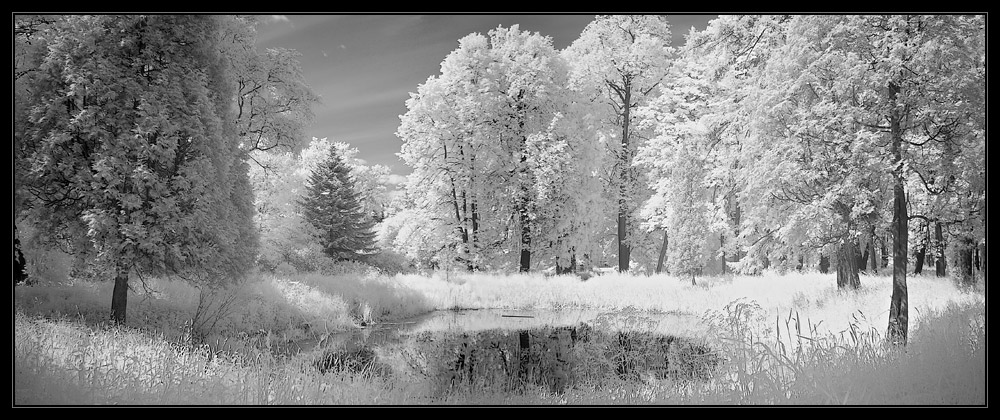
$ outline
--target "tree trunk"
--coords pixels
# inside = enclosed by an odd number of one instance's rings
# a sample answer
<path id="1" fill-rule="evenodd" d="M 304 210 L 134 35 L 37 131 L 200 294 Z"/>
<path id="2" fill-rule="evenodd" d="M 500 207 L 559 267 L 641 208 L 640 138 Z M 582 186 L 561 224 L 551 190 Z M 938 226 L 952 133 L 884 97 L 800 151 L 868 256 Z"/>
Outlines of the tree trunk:
<path id="1" fill-rule="evenodd" d="M 530 251 L 526 249 L 522 248 L 520 255 L 519 264 L 519 272 L 529 272 L 530 268 Z"/>
<path id="2" fill-rule="evenodd" d="M 857 264 L 859 271 L 863 272 L 867 272 L 868 263 L 869 255 L 874 259 L 874 242 L 868 243 L 861 242 L 858 246 L 857 251 L 854 252 L 858 255 L 857 260 Z M 876 265 L 873 262 L 872 266 Z"/>
<path id="3" fill-rule="evenodd" d="M 664 265 L 665 258 L 666 252 L 668 245 L 668 233 L 664 229 L 663 240 L 659 254 L 656 268 L 655 273 L 661 273 Z"/>
<path id="4" fill-rule="evenodd" d="M 519 268 L 519 272 L 527 272 L 530 270 L 531 256 L 531 223 L 529 215 L 530 180 L 526 181 L 521 180 L 520 191 L 515 208 L 518 213 L 521 230 L 521 250 Z M 520 170 L 526 171 L 527 159 L 527 138 L 522 136 L 520 140 L 520 149 L 521 153 L 520 162 Z M 520 123 L 520 127 L 523 131 L 523 119 Z"/>
<path id="5" fill-rule="evenodd" d="M 725 275 L 727 271 L 727 265 L 726 254 L 724 250 L 724 239 L 724 235 L 720 234 L 720 249 L 723 249 L 721 252 L 721 275 Z"/>
<path id="6" fill-rule="evenodd" d="M 460 208 L 458 191 L 455 180 L 450 174 L 449 179 L 451 190 L 451 200 L 453 207 L 455 217 L 456 229 L 462 240 L 462 256 L 455 259 L 460 262 L 464 262 L 468 271 L 473 271 L 473 264 L 469 256 L 469 236 L 466 227 L 466 221 L 462 215 L 462 209 L 466 207 L 465 192 L 462 192 L 462 203 Z M 446 146 L 443 147 L 444 158 L 447 162 L 448 156 L 448 151 Z M 462 155 L 461 150 L 458 154 Z"/>
<path id="7" fill-rule="evenodd" d="M 870 263 L 870 268 L 873 275 L 878 273 L 878 267 L 876 253 L 876 249 L 875 245 L 877 236 L 875 235 L 874 226 L 871 231 L 871 246 L 869 247 L 870 257 L 871 265 Z M 884 250 L 883 246 L 883 258 L 885 257 Z"/>
<path id="8" fill-rule="evenodd" d="M 118 262 L 116 269 L 116 275 L 112 295 L 111 310 L 111 314 L 110 318 L 113 323 L 119 325 L 124 325 L 126 321 L 127 297 L 129 276 L 127 264 L 123 262 Z"/>
<path id="9" fill-rule="evenodd" d="M 936 222 L 935 227 L 935 249 L 936 247 L 935 263 L 936 277 L 945 277 L 947 274 L 947 264 L 945 256 L 945 249 L 942 226 L 940 222 Z"/>
<path id="10" fill-rule="evenodd" d="M 630 126 L 631 86 L 627 81 L 624 87 L 623 104 L 622 134 L 621 145 L 622 150 L 620 166 L 621 173 L 619 191 L 618 224 L 617 228 L 618 239 L 618 266 L 619 272 L 628 272 L 630 263 L 630 248 L 627 237 L 628 213 L 628 196 L 629 170 L 631 163 L 629 146 Z"/>
<path id="11" fill-rule="evenodd" d="M 907 261 L 907 240 L 908 233 L 906 204 L 902 176 L 898 175 L 894 189 L 894 217 L 893 224 L 894 228 L 893 249 L 893 284 L 890 307 L 888 334 L 889 342 L 906 346 L 908 333 L 908 294 L 906 281 Z M 898 147 L 899 139 L 893 139 L 896 146 L 896 155 L 899 156 Z M 893 124 L 898 126 L 898 121 Z"/>
<path id="12" fill-rule="evenodd" d="M 886 240 L 882 238 L 880 247 L 881 253 L 881 259 L 882 265 L 881 263 L 882 268 L 887 268 L 888 264 L 889 255 L 888 251 L 886 247 Z M 874 267 L 875 262 L 874 257 L 872 262 Z"/>
<path id="13" fill-rule="evenodd" d="M 923 243 L 920 249 L 916 251 L 915 258 L 915 265 L 914 274 L 918 275 L 922 273 L 922 269 L 925 263 L 926 255 L 926 243 Z"/>
<path id="14" fill-rule="evenodd" d="M 959 251 L 960 255 L 960 276 L 961 282 L 964 286 L 968 286 L 974 284 L 973 261 L 973 253 L 975 246 L 974 242 L 970 239 L 965 239 L 961 250 Z"/>
<path id="15" fill-rule="evenodd" d="M 695 276 L 692 272 L 691 277 L 691 282 L 692 286 L 697 286 Z"/>
<path id="16" fill-rule="evenodd" d="M 924 234 L 924 238 L 921 242 L 921 246 L 915 255 L 915 265 L 914 274 L 917 275 L 921 274 L 924 266 L 926 262 L 927 252 L 927 247 L 929 240 L 929 230 L 927 225 L 923 225 L 922 229 Z"/>
<path id="17" fill-rule="evenodd" d="M 624 201 L 623 200 L 620 204 L 617 229 L 618 241 L 618 264 L 619 272 L 624 272 L 628 271 L 630 262 L 630 248 L 626 241 L 627 241 L 626 222 L 626 217 L 621 207 L 625 206 Z"/>
<path id="18" fill-rule="evenodd" d="M 470 246 L 473 252 L 477 254 L 478 252 L 478 241 L 479 215 L 477 210 L 477 206 L 475 202 L 475 196 L 471 205 L 471 209 L 472 213 L 471 217 L 472 225 L 472 232 L 470 240 L 471 242 Z M 478 265 L 473 261 L 472 266 L 472 271 L 478 271 L 479 269 Z"/>
<path id="19" fill-rule="evenodd" d="M 860 282 L 856 246 L 854 241 L 845 237 L 840 246 L 837 253 L 837 283 L 838 289 L 844 289 L 848 287 L 857 290 L 860 286 Z"/>
<path id="20" fill-rule="evenodd" d="M 13 243 L 14 252 L 13 271 L 13 282 L 15 285 L 26 281 L 27 277 L 25 269 L 26 267 L 26 261 L 21 250 L 20 242 L 17 233 L 16 223 L 14 226 Z"/>
<path id="21" fill-rule="evenodd" d="M 893 283 L 889 314 L 887 337 L 889 342 L 898 345 L 906 345 L 908 332 L 908 296 L 906 280 L 907 268 L 908 218 L 904 185 L 902 151 L 902 133 L 900 125 L 901 120 L 898 108 L 893 108 L 890 119 L 891 149 L 894 160 L 894 199 L 892 228 L 893 234 Z M 889 86 L 890 104 L 895 105 L 899 88 L 896 84 L 891 82 Z"/>
<path id="22" fill-rule="evenodd" d="M 819 264 L 819 271 L 824 274 L 828 273 L 830 264 L 828 256 L 821 254 L 820 253 Z"/>

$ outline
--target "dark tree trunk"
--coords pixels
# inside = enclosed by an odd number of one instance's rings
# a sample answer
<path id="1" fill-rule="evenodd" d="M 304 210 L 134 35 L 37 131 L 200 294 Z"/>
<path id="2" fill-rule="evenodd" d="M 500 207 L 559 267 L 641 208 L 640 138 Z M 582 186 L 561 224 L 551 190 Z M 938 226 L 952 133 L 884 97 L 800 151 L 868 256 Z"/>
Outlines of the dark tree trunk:
<path id="1" fill-rule="evenodd" d="M 623 103 L 621 151 L 621 172 L 619 192 L 618 224 L 617 228 L 618 239 L 618 266 L 619 272 L 628 272 L 630 263 L 630 248 L 627 235 L 628 215 L 628 200 L 627 193 L 630 180 L 628 175 L 631 164 L 631 159 L 629 146 L 630 132 L 631 84 L 626 81 L 622 94 Z"/>
<path id="2" fill-rule="evenodd" d="M 942 227 L 940 222 L 936 222 L 935 227 L 935 245 L 936 251 L 935 260 L 936 264 L 935 265 L 936 277 L 945 277 L 947 274 L 947 264 L 945 256 L 945 247 Z"/>
<path id="3" fill-rule="evenodd" d="M 803 269 L 804 265 L 804 258 L 801 254 L 798 259 L 798 264 L 797 262 L 796 269 L 797 271 L 801 271 Z"/>
<path id="4" fill-rule="evenodd" d="M 886 247 L 886 240 L 882 239 L 880 248 L 881 252 L 881 259 L 882 265 L 881 263 L 882 268 L 887 268 L 888 264 L 889 255 L 888 251 Z M 874 267 L 875 262 L 874 257 L 874 249 L 873 252 L 873 260 L 872 262 Z"/>
<path id="5" fill-rule="evenodd" d="M 929 240 L 929 230 L 927 225 L 923 225 L 922 229 L 924 234 L 924 238 L 921 242 L 921 246 L 917 251 L 915 255 L 915 265 L 914 274 L 918 275 L 922 273 L 922 270 L 926 262 L 927 252 L 927 247 Z"/>
<path id="6" fill-rule="evenodd" d="M 526 249 L 522 249 L 520 254 L 519 265 L 519 272 L 529 272 L 530 268 L 530 251 Z"/>
<path id="7" fill-rule="evenodd" d="M 659 252 L 657 264 L 655 272 L 657 274 L 661 273 L 664 265 L 666 252 L 668 245 L 668 234 L 666 230 L 664 230 L 663 241 Z"/>
<path id="8" fill-rule="evenodd" d="M 908 234 L 907 213 L 904 190 L 901 176 L 897 175 L 896 184 L 894 188 L 894 217 L 893 224 L 894 228 L 893 251 L 893 284 L 890 307 L 888 334 L 889 342 L 906 346 L 908 334 L 908 293 L 906 281 L 907 261 L 907 239 Z M 898 156 L 899 139 L 894 139 Z M 893 124 L 898 125 L 898 121 Z"/>
<path id="9" fill-rule="evenodd" d="M 867 243 L 861 242 L 858 246 L 855 252 L 857 256 L 857 264 L 859 271 L 863 272 L 867 272 L 869 253 L 874 259 L 874 252 L 872 251 L 874 247 L 874 243 Z M 875 266 L 874 262 L 872 265 Z"/>
<path id="10" fill-rule="evenodd" d="M 618 226 L 618 262 L 619 272 L 624 272 L 628 271 L 630 262 L 630 248 L 626 241 L 627 240 L 626 223 L 626 216 L 623 210 L 619 209 Z M 624 199 L 620 204 L 620 208 L 625 206 Z"/>
<path id="11" fill-rule="evenodd" d="M 27 277 L 25 269 L 26 269 L 26 261 L 21 250 L 20 242 L 17 233 L 16 223 L 14 226 L 13 239 L 14 256 L 13 267 L 13 283 L 18 284 L 26 281 Z"/>
<path id="12" fill-rule="evenodd" d="M 922 247 L 915 252 L 915 265 L 914 274 L 918 275 L 922 273 L 922 269 L 925 263 L 926 255 L 926 242 L 920 246 Z"/>
<path id="13" fill-rule="evenodd" d="M 119 262 L 116 268 L 116 275 L 112 295 L 111 310 L 111 314 L 110 318 L 113 323 L 119 325 L 124 325 L 126 321 L 127 297 L 129 277 L 127 263 Z"/>
<path id="14" fill-rule="evenodd" d="M 830 264 L 829 258 L 825 255 L 821 254 L 819 260 L 819 268 L 820 272 L 824 274 L 828 273 Z"/>
<path id="15" fill-rule="evenodd" d="M 959 251 L 960 255 L 960 273 L 961 283 L 966 286 L 974 284 L 973 260 L 973 256 L 975 245 L 971 239 L 965 239 L 963 242 L 963 248 Z"/>
<path id="16" fill-rule="evenodd" d="M 457 258 L 457 262 L 464 262 L 468 271 L 473 271 L 474 267 L 469 254 L 469 236 L 468 231 L 465 227 L 465 220 L 462 215 L 462 210 L 466 208 L 466 204 L 465 191 L 462 192 L 461 207 L 459 201 L 459 195 L 455 179 L 449 175 L 449 180 L 451 188 L 451 201 L 455 217 L 456 229 L 462 240 L 462 256 Z M 443 147 L 444 159 L 448 160 L 448 151 L 446 146 Z M 462 155 L 461 148 L 458 154 Z M 466 215 L 469 213 L 466 210 Z"/>
<path id="17" fill-rule="evenodd" d="M 854 241 L 845 237 L 838 250 L 837 255 L 837 283 L 838 289 L 844 289 L 849 287 L 853 289 L 859 289 L 860 283 L 856 246 Z"/>
<path id="18" fill-rule="evenodd" d="M 894 193 L 892 231 L 893 235 L 893 283 L 889 314 L 887 337 L 889 342 L 898 345 L 906 345 L 908 334 L 908 294 L 906 281 L 907 267 L 908 220 L 904 184 L 902 152 L 902 133 L 900 125 L 901 120 L 898 108 L 894 108 L 891 113 L 890 122 L 891 146 L 894 162 Z M 889 86 L 890 103 L 895 104 L 899 88 L 896 84 L 891 82 Z"/>
<path id="19" fill-rule="evenodd" d="M 521 249 L 519 263 L 519 272 L 529 272 L 531 264 L 531 228 L 528 205 L 528 201 L 529 193 L 526 186 L 522 186 L 519 197 L 515 206 L 515 210 L 518 214 L 520 229 L 520 243 Z M 521 158 L 523 164 L 527 156 Z"/>
<path id="20" fill-rule="evenodd" d="M 876 240 L 876 236 L 874 232 L 874 228 L 872 228 L 871 235 L 871 244 L 869 248 L 870 258 L 871 263 L 870 267 L 872 274 L 878 274 L 878 267 L 876 253 L 876 246 L 875 248 Z M 883 251 L 883 259 L 885 256 L 884 245 L 882 249 Z"/>

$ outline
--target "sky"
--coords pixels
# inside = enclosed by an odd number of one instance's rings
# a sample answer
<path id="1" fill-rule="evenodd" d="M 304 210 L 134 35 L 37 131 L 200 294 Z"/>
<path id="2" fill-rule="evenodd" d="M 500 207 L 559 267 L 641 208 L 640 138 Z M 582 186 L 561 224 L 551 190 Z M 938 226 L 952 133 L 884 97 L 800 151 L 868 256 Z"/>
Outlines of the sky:
<path id="1" fill-rule="evenodd" d="M 593 19 L 592 15 L 326 15 L 305 14 L 301 15 L 262 15 L 258 27 L 258 48 L 286 48 L 298 51 L 305 80 L 322 101 L 313 107 L 315 118 L 305 131 L 307 136 L 348 143 L 359 150 L 359 156 L 370 165 L 381 164 L 390 167 L 396 182 L 411 171 L 396 155 L 402 143 L 395 133 L 400 121 L 398 117 L 406 112 L 405 102 L 429 76 L 440 74 L 440 64 L 449 53 L 457 48 L 459 39 L 472 33 L 486 34 L 500 25 L 507 27 L 517 24 L 521 30 L 535 32 L 551 37 L 555 48 L 561 50 L 570 45 Z M 683 37 L 692 26 L 701 31 L 714 15 L 668 15 L 675 47 L 683 44 Z"/>

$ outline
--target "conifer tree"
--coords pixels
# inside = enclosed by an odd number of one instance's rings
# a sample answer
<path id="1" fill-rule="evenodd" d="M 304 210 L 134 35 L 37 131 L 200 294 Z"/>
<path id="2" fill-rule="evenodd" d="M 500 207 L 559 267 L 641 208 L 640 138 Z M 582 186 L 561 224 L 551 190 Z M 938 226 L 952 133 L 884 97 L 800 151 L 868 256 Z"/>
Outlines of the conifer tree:
<path id="1" fill-rule="evenodd" d="M 30 41 L 45 46 L 43 55 L 24 68 L 31 73 L 21 80 L 17 128 L 18 159 L 24 159 L 19 186 L 37 225 L 50 235 L 77 234 L 95 255 L 94 263 L 113 273 L 115 281 L 111 305 L 111 320 L 124 324 L 130 275 L 179 275 L 199 285 L 217 286 L 244 278 L 254 256 L 258 240 L 252 224 L 252 200 L 245 159 L 232 128 L 231 93 L 226 66 L 217 44 L 222 17 L 193 15 L 74 15 L 59 18 Z"/>
<path id="2" fill-rule="evenodd" d="M 362 260 L 365 254 L 373 250 L 375 237 L 372 219 L 365 217 L 359 193 L 355 188 L 354 179 L 351 178 L 349 168 L 342 160 L 336 148 L 331 148 L 329 158 L 312 171 L 307 184 L 305 197 L 299 202 L 304 219 L 315 229 L 314 233 L 326 255 L 337 260 Z"/>

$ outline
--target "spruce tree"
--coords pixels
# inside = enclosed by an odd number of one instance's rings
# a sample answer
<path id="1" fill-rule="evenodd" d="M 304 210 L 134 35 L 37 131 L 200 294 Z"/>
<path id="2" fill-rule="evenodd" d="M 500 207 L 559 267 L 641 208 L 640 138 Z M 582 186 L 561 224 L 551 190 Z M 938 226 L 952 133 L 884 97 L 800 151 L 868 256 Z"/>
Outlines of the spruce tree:
<path id="1" fill-rule="evenodd" d="M 348 165 L 344 164 L 336 148 L 331 148 L 329 158 L 314 169 L 310 175 L 305 197 L 299 201 L 305 220 L 316 229 L 315 234 L 325 254 L 336 260 L 362 260 L 365 254 L 374 248 L 374 240 L 373 219 L 364 217 L 359 191 L 356 190 Z"/>

